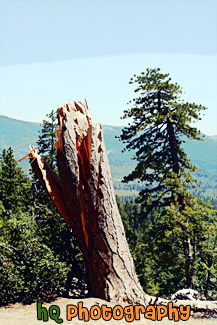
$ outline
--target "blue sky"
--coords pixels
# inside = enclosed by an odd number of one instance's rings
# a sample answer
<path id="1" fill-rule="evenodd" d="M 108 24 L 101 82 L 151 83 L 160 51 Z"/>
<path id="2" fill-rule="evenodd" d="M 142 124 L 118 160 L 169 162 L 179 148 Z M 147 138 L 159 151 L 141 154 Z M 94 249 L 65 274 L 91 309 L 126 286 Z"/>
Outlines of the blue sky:
<path id="1" fill-rule="evenodd" d="M 134 97 L 133 86 L 128 84 L 129 80 L 134 73 L 138 74 L 148 68 L 160 67 L 164 73 L 170 73 L 173 81 L 181 85 L 185 93 L 183 98 L 188 101 L 194 102 L 208 107 L 203 120 L 197 124 L 203 133 L 210 135 L 217 134 L 217 0 L 187 0 L 157 0 L 147 1 L 143 0 L 75 1 L 66 0 L 56 1 L 51 0 L 25 1 L 0 0 L 1 5 L 0 42 L 1 47 L 0 60 L 0 85 L 1 89 L 0 108 L 0 114 L 19 119 L 30 121 L 41 122 L 47 113 L 65 103 L 75 100 L 87 99 L 93 120 L 102 124 L 123 125 L 128 122 L 120 119 L 127 102 Z"/>

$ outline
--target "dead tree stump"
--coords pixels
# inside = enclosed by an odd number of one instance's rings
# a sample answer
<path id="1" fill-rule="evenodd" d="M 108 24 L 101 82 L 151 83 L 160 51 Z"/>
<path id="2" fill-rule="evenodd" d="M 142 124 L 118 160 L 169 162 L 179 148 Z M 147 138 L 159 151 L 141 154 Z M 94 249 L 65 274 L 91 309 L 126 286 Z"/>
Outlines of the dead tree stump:
<path id="1" fill-rule="evenodd" d="M 129 250 L 122 221 L 117 207 L 109 165 L 103 137 L 101 124 L 93 124 L 89 115 L 87 103 L 73 102 L 63 106 L 57 110 L 58 126 L 56 140 L 57 162 L 60 177 L 56 176 L 46 163 L 43 157 L 38 156 L 35 148 L 31 147 L 30 158 L 32 169 L 53 201 L 58 211 L 73 230 L 77 238 L 87 266 L 91 292 L 91 296 L 102 298 L 108 301 L 125 302 L 132 304 L 140 303 L 145 304 L 145 296 L 137 278 L 132 257 Z"/>

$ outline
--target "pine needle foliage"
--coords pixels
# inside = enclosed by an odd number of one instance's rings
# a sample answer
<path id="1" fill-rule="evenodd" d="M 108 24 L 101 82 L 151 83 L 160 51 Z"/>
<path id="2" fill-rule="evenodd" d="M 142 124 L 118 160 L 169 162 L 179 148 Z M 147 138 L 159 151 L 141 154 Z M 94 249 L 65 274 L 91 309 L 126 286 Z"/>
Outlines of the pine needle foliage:
<path id="1" fill-rule="evenodd" d="M 201 119 L 200 114 L 206 107 L 192 103 L 185 102 L 181 100 L 182 88 L 176 83 L 172 83 L 169 74 L 162 74 L 159 68 L 155 69 L 148 69 L 139 76 L 134 75 L 129 84 L 136 84 L 135 92 L 139 95 L 128 103 L 132 106 L 124 112 L 123 119 L 127 118 L 131 118 L 131 122 L 122 131 L 120 138 L 126 145 L 125 150 L 134 150 L 135 154 L 134 158 L 138 163 L 136 167 L 128 176 L 124 177 L 124 182 L 138 180 L 145 184 L 145 189 L 142 190 L 137 201 L 141 203 L 151 211 L 155 207 L 168 206 L 177 197 L 181 206 L 183 203 L 183 198 L 191 195 L 185 190 L 196 185 L 191 173 L 198 169 L 191 163 L 182 147 L 184 136 L 190 139 L 202 140 L 200 133 L 196 128 L 191 126 L 191 123 Z"/>

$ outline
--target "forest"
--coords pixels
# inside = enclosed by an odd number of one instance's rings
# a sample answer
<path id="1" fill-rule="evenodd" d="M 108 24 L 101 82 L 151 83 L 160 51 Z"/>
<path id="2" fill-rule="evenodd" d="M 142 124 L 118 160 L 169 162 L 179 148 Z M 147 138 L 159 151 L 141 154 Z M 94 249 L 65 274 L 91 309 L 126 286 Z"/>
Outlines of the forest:
<path id="1" fill-rule="evenodd" d="M 186 103 L 181 99 L 182 89 L 177 83 L 173 84 L 168 74 L 162 74 L 160 69 L 148 69 L 139 76 L 134 75 L 130 82 L 135 85 L 136 98 L 127 104 L 131 107 L 124 111 L 123 119 L 130 118 L 130 123 L 122 129 L 122 133 L 117 140 L 123 142 L 125 151 L 134 152 L 135 170 L 124 176 L 121 188 L 130 183 L 132 188 L 138 190 L 138 195 L 125 198 L 116 196 L 117 205 L 122 219 L 128 243 L 139 281 L 145 293 L 155 296 L 169 297 L 179 289 L 190 288 L 197 290 L 207 300 L 217 300 L 217 214 L 215 198 L 211 202 L 204 196 L 197 181 L 198 169 L 191 162 L 182 146 L 189 140 L 202 140 L 200 133 L 191 123 L 200 119 L 200 114 L 207 108 L 193 103 Z M 30 303 L 36 301 L 50 301 L 57 297 L 87 297 L 91 294 L 87 268 L 75 234 L 60 215 L 49 196 L 45 191 L 33 171 L 27 176 L 14 157 L 13 148 L 3 149 L 0 160 L 0 304 L 4 306 L 15 302 Z M 56 152 L 56 131 L 58 123 L 55 111 L 51 111 L 43 122 L 37 141 L 37 150 L 54 172 L 58 175 Z"/>

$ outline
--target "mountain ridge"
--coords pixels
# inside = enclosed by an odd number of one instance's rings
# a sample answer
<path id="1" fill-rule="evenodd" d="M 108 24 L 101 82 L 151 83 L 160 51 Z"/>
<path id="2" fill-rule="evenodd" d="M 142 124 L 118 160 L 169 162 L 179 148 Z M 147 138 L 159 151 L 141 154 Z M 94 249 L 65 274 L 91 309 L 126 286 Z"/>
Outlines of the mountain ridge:
<path id="1" fill-rule="evenodd" d="M 0 114 L 0 119 L 3 118 L 10 119 L 8 120 L 13 120 L 18 122 L 32 124 L 41 126 L 39 125 L 43 124 L 41 122 L 37 122 L 25 121 L 14 118 L 9 117 L 5 115 Z M 114 126 L 106 124 L 103 124 L 103 127 L 105 128 L 109 127 L 107 128 L 123 128 L 126 126 Z M 212 138 L 216 140 L 217 140 L 217 134 L 213 135 L 207 135 L 203 133 L 200 134 L 206 136 L 204 137 Z"/>
<path id="2" fill-rule="evenodd" d="M 12 147 L 15 157 L 17 160 L 24 156 L 29 150 L 29 144 L 32 144 L 36 146 L 36 143 L 41 126 L 40 123 L 23 121 L 0 115 L 0 154 L 4 148 L 5 149 Z M 197 165 L 202 172 L 197 174 L 196 176 L 203 184 L 206 189 L 217 189 L 217 136 L 208 136 L 204 135 L 204 141 L 188 140 L 183 145 L 183 147 L 193 164 Z M 136 161 L 132 160 L 133 152 L 131 151 L 121 152 L 124 148 L 124 144 L 115 137 L 120 135 L 123 128 L 123 126 L 102 125 L 105 142 L 109 160 L 114 184 L 116 188 L 127 189 L 130 185 L 121 183 L 122 178 L 129 174 L 136 165 Z M 27 160 L 20 162 L 19 164 L 27 173 L 29 165 Z"/>

